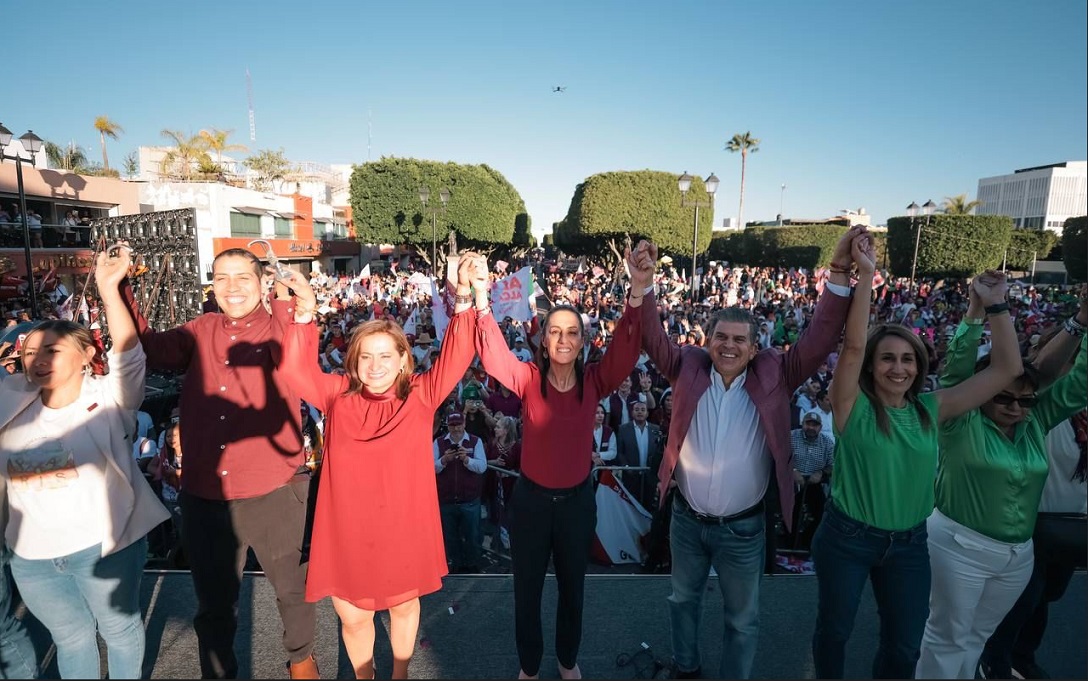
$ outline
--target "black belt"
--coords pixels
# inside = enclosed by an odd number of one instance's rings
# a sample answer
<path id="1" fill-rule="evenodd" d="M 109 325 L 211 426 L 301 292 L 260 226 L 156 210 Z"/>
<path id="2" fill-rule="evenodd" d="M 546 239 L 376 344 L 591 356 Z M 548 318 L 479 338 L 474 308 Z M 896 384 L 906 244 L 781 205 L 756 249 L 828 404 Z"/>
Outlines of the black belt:
<path id="1" fill-rule="evenodd" d="M 526 487 L 535 492 L 552 498 L 552 500 L 558 500 L 568 498 L 573 496 L 589 483 L 591 477 L 588 477 L 580 483 L 572 487 L 564 488 L 551 488 L 545 487 L 536 483 L 522 473 L 520 480 Z"/>
<path id="2" fill-rule="evenodd" d="M 704 524 L 721 525 L 729 522 L 741 520 L 756 516 L 764 513 L 765 507 L 764 500 L 762 499 L 754 505 L 738 513 L 727 516 L 718 516 L 700 513 L 694 510 L 683 496 L 682 494 L 675 494 L 676 502 L 693 517 Z"/>

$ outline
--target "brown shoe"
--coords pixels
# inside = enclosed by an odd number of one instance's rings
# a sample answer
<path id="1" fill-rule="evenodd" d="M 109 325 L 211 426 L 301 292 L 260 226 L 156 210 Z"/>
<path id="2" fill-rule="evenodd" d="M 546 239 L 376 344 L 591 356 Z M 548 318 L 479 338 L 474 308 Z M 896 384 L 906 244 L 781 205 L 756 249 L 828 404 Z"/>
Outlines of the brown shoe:
<path id="1" fill-rule="evenodd" d="M 309 657 L 298 663 L 288 663 L 288 668 L 291 679 L 320 679 L 321 677 L 315 658 L 312 653 Z"/>

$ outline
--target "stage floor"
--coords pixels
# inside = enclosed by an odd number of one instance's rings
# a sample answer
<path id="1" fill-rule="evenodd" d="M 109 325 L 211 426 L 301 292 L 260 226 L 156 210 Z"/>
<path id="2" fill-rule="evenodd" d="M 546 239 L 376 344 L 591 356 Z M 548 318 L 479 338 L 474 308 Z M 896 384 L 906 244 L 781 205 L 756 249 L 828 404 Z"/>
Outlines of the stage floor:
<path id="1" fill-rule="evenodd" d="M 423 598 L 419 646 L 410 671 L 412 678 L 515 678 L 518 670 L 513 634 L 512 579 L 509 575 L 448 577 L 443 591 Z M 636 652 L 646 642 L 653 657 L 668 661 L 670 650 L 666 597 L 670 592 L 668 575 L 588 575 L 581 666 L 586 678 L 635 678 L 634 666 L 617 667 L 617 655 Z M 812 678 L 810 645 L 816 606 L 816 582 L 813 576 L 776 575 L 763 580 L 761 636 L 753 678 Z M 196 608 L 190 576 L 182 572 L 147 572 L 143 584 L 148 641 L 145 677 L 170 679 L 199 677 L 196 638 L 190 622 Z M 282 632 L 273 591 L 264 576 L 248 574 L 243 584 L 237 645 L 241 678 L 287 678 L 280 638 Z M 1088 674 L 1086 651 L 1086 574 L 1076 574 L 1063 600 L 1052 607 L 1050 625 L 1038 661 L 1056 678 L 1085 678 Z M 354 678 L 338 633 L 338 621 L 328 599 L 318 605 L 317 657 L 324 678 Z M 848 652 L 846 678 L 868 678 L 878 633 L 875 605 L 867 587 Z M 712 674 L 717 668 L 721 626 L 720 596 L 715 578 L 710 578 L 702 632 L 703 668 Z M 553 649 L 555 582 L 550 576 L 545 585 L 544 609 L 545 653 L 542 678 L 558 678 Z M 388 618 L 380 614 L 376 655 L 379 678 L 389 678 L 392 659 L 387 636 Z M 47 666 L 43 677 L 56 678 L 56 665 L 46 637 L 31 627 Z"/>

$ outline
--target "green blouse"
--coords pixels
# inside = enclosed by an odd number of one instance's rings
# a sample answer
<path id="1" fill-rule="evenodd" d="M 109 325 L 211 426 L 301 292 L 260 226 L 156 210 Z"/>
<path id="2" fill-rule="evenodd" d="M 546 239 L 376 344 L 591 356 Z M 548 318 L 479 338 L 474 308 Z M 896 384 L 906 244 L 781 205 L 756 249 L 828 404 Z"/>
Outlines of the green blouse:
<path id="1" fill-rule="evenodd" d="M 936 489 L 936 506 L 943 514 L 965 526 L 998 541 L 1010 543 L 1023 543 L 1032 536 L 1039 504 L 1048 473 L 1045 439 L 1051 429 L 1085 407 L 1088 402 L 1088 357 L 1083 339 L 1074 368 L 1038 395 L 1038 403 L 1016 427 L 1012 440 L 978 409 L 948 421 L 941 427 L 939 464 Z M 983 320 L 965 320 L 960 325 L 948 348 L 946 367 L 941 378 L 941 388 L 958 384 L 973 375 Z"/>
<path id="2" fill-rule="evenodd" d="M 872 403 L 863 392 L 859 393 L 845 428 L 841 433 L 836 429 L 835 469 L 832 481 L 832 497 L 837 507 L 853 519 L 884 531 L 900 531 L 910 529 L 927 519 L 934 507 L 934 492 L 933 481 L 937 463 L 938 435 L 937 417 L 938 405 L 934 393 L 924 393 L 918 398 L 932 421 L 928 430 L 923 428 L 914 404 L 899 408 L 884 408 L 889 418 L 890 433 L 886 435 L 878 427 Z"/>

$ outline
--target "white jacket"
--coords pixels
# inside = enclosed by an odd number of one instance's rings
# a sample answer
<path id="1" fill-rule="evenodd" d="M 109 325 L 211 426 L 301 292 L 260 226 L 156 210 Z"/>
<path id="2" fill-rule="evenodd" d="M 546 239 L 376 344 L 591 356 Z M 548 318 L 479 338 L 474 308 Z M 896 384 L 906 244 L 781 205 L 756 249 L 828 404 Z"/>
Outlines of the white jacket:
<path id="1" fill-rule="evenodd" d="M 144 477 L 132 455 L 133 438 L 136 428 L 136 411 L 144 400 L 146 357 L 141 346 L 137 345 L 124 353 L 108 353 L 110 372 L 107 376 L 86 375 L 77 403 L 99 413 L 85 426 L 87 436 L 97 445 L 107 461 L 106 478 L 110 517 L 106 523 L 107 533 L 101 538 L 102 555 L 107 555 L 131 545 L 170 516 Z M 22 376 L 13 376 L 0 383 L 0 429 L 6 428 L 14 418 L 40 397 L 40 388 L 30 383 Z M 2 543 L 7 522 L 6 480 L 0 475 L 0 541 Z"/>

